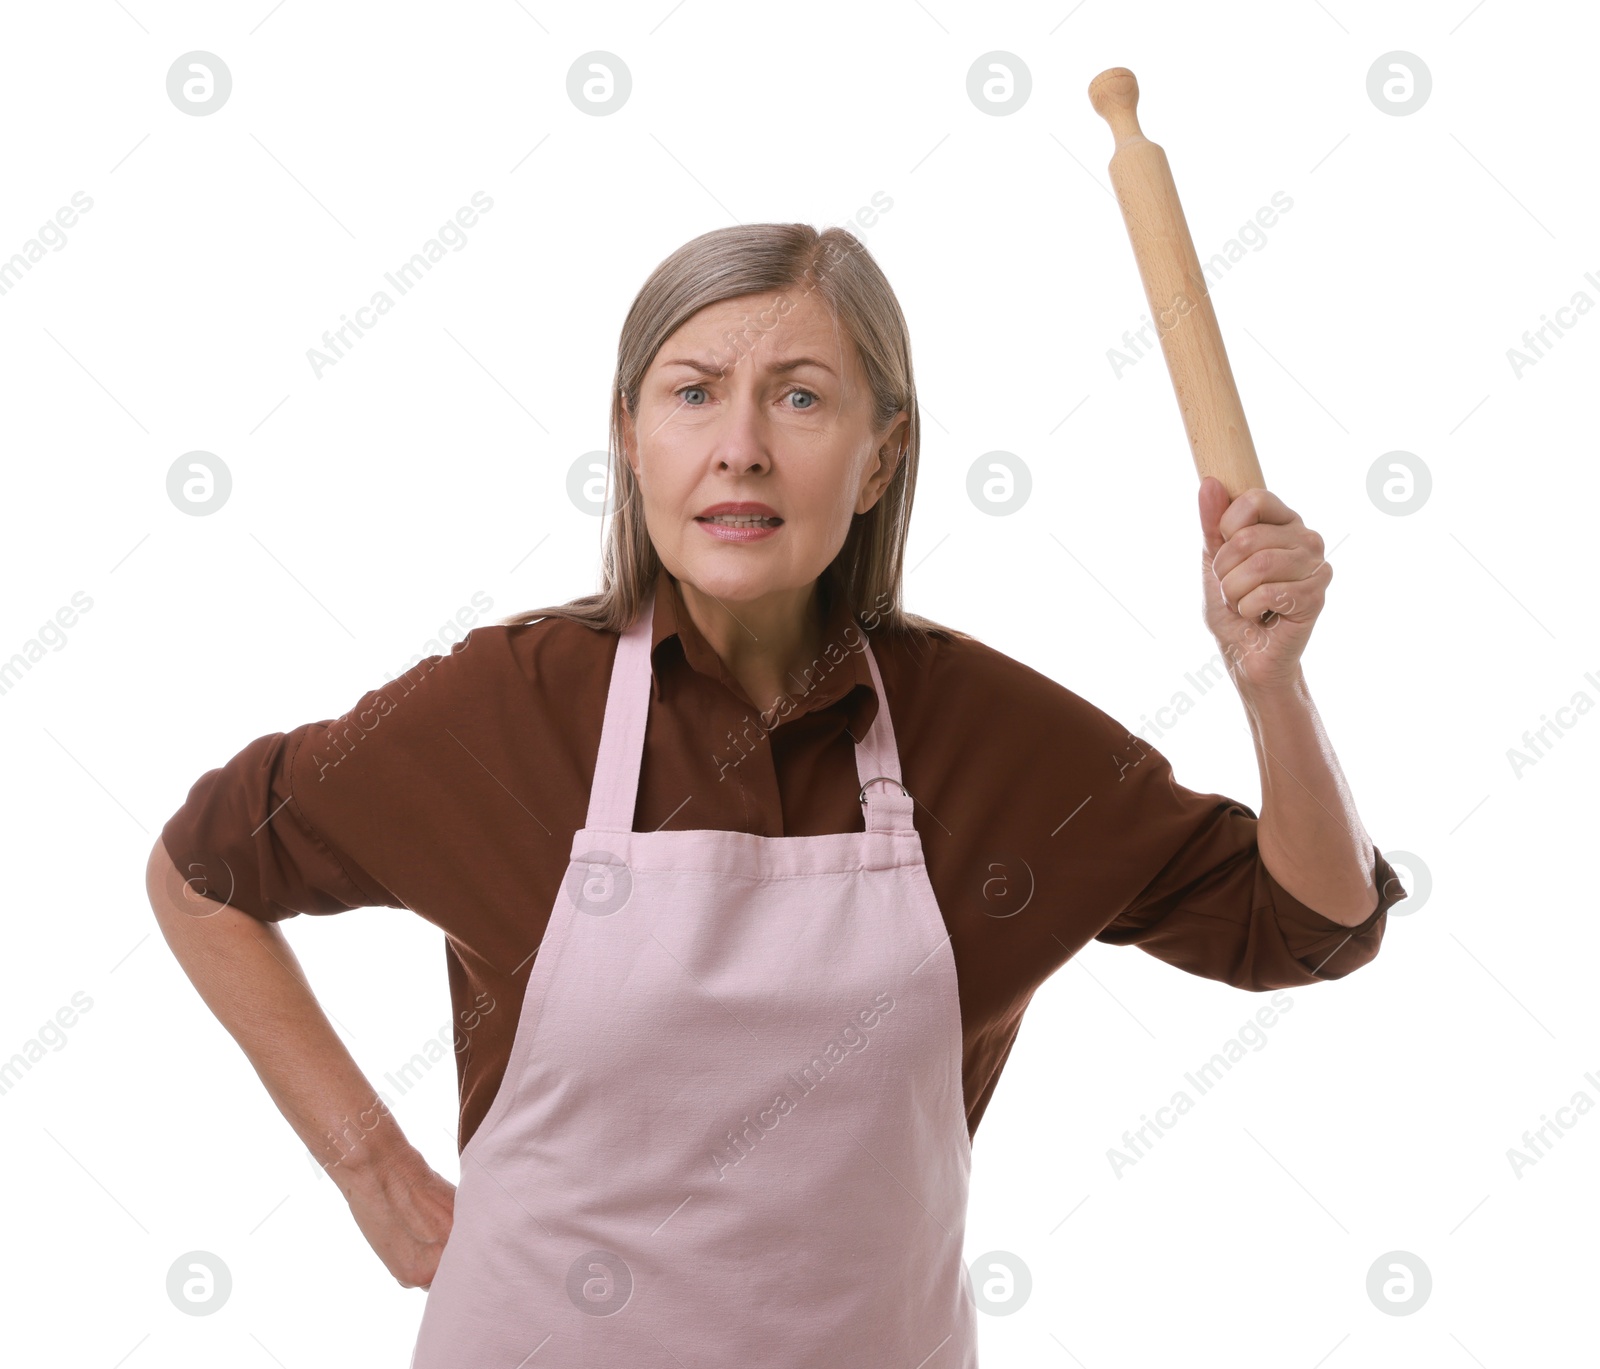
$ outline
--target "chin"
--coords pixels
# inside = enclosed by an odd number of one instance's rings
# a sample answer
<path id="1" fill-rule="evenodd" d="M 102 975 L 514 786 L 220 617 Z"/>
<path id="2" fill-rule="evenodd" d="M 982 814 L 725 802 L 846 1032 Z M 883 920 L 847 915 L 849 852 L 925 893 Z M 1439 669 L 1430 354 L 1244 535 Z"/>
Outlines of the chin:
<path id="1" fill-rule="evenodd" d="M 727 553 L 747 553 L 755 548 L 728 548 L 726 552 L 699 557 L 672 573 L 681 581 L 686 581 L 701 592 L 727 604 L 755 601 L 775 592 L 792 589 L 802 583 L 809 584 L 816 576 L 798 580 L 787 563 L 763 565 L 755 564 L 755 558 Z"/>

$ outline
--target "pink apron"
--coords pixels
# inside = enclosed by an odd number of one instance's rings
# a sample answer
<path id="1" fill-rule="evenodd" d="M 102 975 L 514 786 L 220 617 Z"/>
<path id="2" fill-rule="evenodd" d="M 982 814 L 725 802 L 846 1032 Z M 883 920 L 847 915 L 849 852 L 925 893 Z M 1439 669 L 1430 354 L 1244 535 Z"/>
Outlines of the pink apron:
<path id="1" fill-rule="evenodd" d="M 866 831 L 785 838 L 722 830 L 632 832 L 651 685 L 652 594 L 615 654 L 589 808 L 530 976 L 507 1069 L 490 1110 L 462 1153 L 453 1224 L 421 1317 L 412 1369 L 717 1369 L 976 1368 L 976 1317 L 962 1254 L 971 1152 L 963 1103 L 961 1030 L 954 959 L 915 831 L 878 664 L 863 644 L 881 705 L 856 754 Z"/>

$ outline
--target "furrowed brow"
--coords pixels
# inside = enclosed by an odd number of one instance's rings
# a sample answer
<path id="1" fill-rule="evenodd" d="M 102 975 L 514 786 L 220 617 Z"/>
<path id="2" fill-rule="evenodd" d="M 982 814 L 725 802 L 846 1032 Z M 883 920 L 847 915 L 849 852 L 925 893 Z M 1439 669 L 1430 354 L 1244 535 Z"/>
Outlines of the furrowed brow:
<path id="1" fill-rule="evenodd" d="M 775 361 L 766 368 L 775 373 L 784 374 L 806 366 L 818 368 L 831 375 L 835 374 L 832 367 L 821 361 L 806 356 Z M 709 376 L 722 376 L 724 368 L 706 360 L 693 358 L 676 358 L 662 362 L 663 367 L 677 366 L 687 368 L 699 374 Z"/>
<path id="2" fill-rule="evenodd" d="M 699 374 L 711 376 L 721 375 L 721 367 L 693 358 L 678 358 L 661 362 L 663 368 L 672 367 L 680 367 L 692 370 Z"/>
<path id="3" fill-rule="evenodd" d="M 834 374 L 833 368 L 822 361 L 807 357 L 789 359 L 774 363 L 770 369 L 779 373 L 786 373 L 802 367 L 810 366 L 824 371 L 830 374 Z"/>

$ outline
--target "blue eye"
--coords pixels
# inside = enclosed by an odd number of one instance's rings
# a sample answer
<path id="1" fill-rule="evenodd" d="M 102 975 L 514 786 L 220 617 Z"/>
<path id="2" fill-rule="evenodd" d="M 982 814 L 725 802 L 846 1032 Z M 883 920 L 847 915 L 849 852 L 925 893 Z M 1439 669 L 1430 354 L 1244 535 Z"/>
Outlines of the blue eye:
<path id="1" fill-rule="evenodd" d="M 820 396 L 802 387 L 795 387 L 786 392 L 785 398 L 797 394 L 806 396 L 811 402 L 795 410 L 799 412 L 806 412 L 820 404 Z M 688 407 L 703 407 L 698 403 L 690 403 L 686 397 L 690 392 L 706 393 L 706 387 L 696 384 L 693 384 L 678 388 L 674 393 L 681 398 Z"/>

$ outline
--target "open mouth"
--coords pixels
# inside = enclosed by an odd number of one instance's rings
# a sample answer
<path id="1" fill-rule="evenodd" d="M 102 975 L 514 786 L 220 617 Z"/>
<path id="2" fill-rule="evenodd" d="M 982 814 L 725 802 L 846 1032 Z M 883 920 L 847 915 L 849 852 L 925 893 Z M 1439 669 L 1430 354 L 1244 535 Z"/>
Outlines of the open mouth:
<path id="1" fill-rule="evenodd" d="M 763 518 L 759 517 L 723 515 L 717 515 L 712 517 L 697 517 L 695 521 L 730 527 L 776 527 L 782 525 L 783 519 L 776 517 Z"/>

